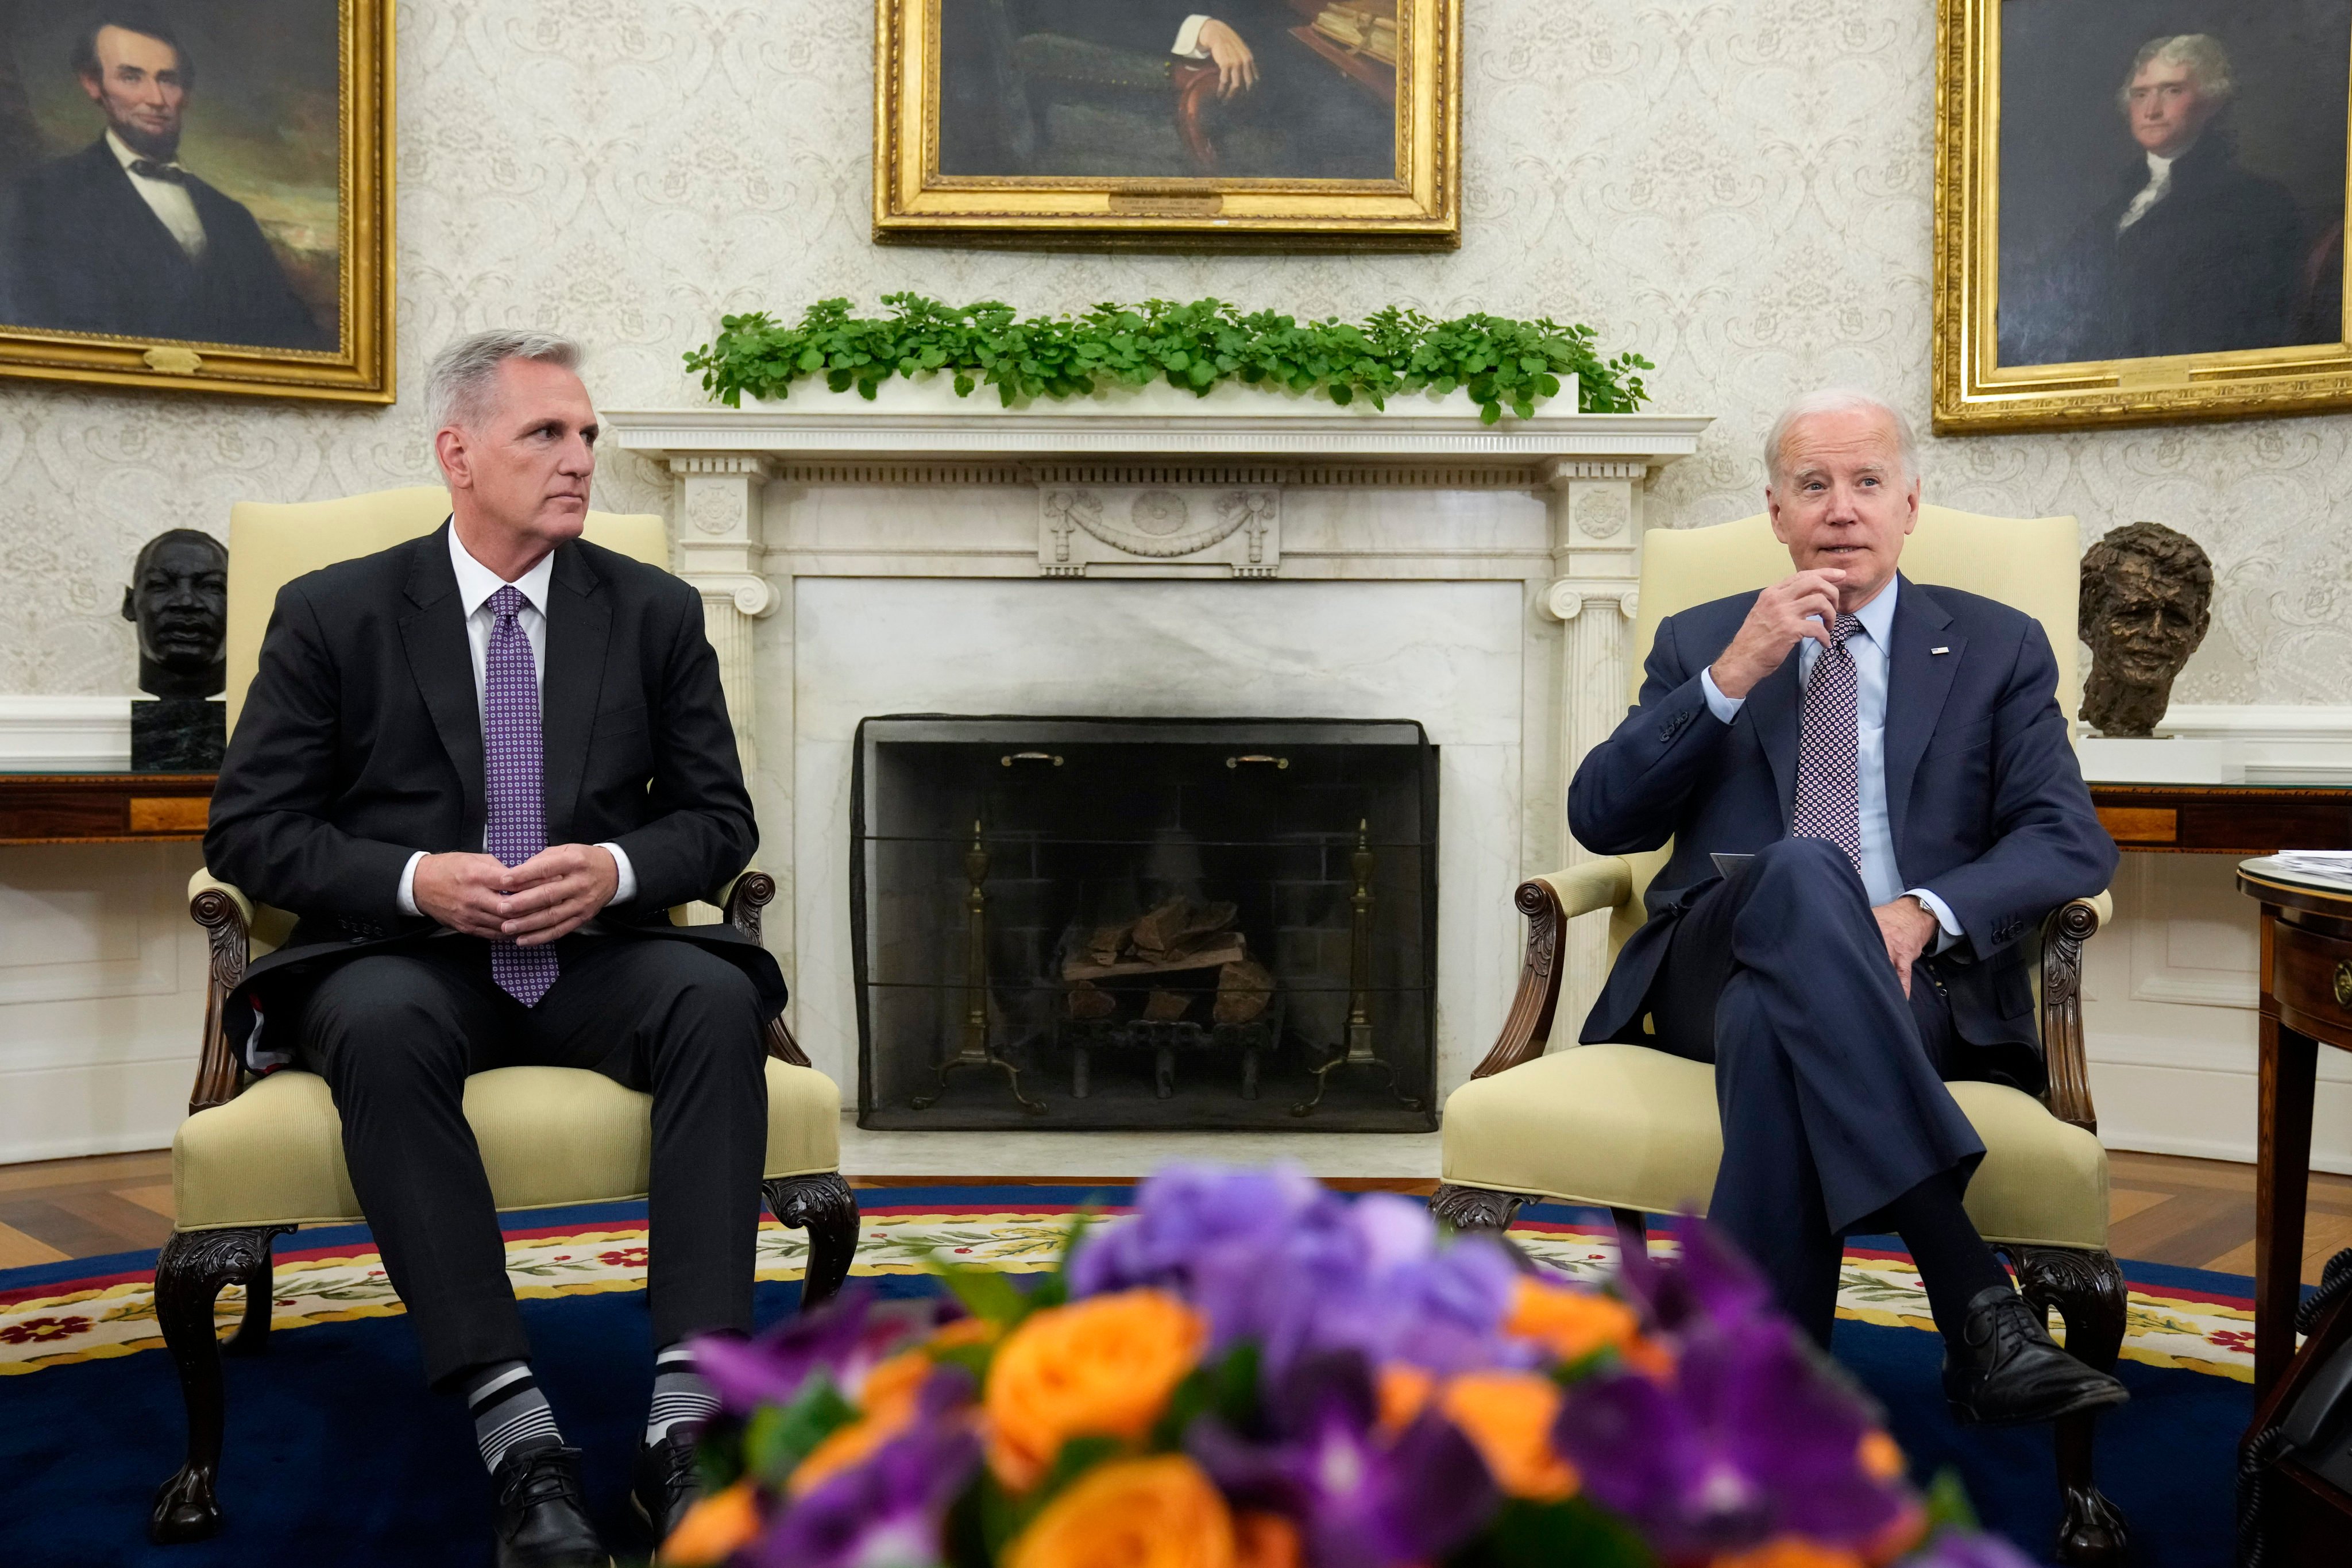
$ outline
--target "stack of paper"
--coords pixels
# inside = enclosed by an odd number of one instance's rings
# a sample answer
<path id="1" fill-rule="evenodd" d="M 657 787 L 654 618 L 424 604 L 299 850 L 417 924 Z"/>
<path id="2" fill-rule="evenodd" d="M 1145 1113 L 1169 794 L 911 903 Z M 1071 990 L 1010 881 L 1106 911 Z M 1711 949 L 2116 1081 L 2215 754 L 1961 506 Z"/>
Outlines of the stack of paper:
<path id="1" fill-rule="evenodd" d="M 2284 851 L 2268 859 L 2268 866 L 2290 879 L 2352 889 L 2352 852 L 2305 850 L 2302 851 Z"/>
<path id="2" fill-rule="evenodd" d="M 1312 24 L 1318 32 L 1362 53 L 1393 65 L 1398 58 L 1395 0 L 1341 0 L 1325 8 Z"/>

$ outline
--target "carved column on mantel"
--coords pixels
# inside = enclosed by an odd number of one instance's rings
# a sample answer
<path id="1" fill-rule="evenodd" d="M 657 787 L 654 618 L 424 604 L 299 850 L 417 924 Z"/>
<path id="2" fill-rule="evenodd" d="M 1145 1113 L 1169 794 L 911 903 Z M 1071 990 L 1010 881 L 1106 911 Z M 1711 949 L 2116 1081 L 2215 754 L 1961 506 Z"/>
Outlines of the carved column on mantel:
<path id="1" fill-rule="evenodd" d="M 784 598 L 763 574 L 762 496 L 772 468 L 767 457 L 753 452 L 668 457 L 667 465 L 676 484 L 674 521 L 679 575 L 696 587 L 703 598 L 707 631 L 719 662 L 721 679 L 747 778 L 758 770 L 752 665 L 754 621 L 776 612 Z"/>
<path id="2" fill-rule="evenodd" d="M 1544 600 L 1545 613 L 1562 622 L 1558 776 L 1564 787 L 1589 750 L 1611 733 L 1625 713 L 1632 624 L 1637 612 L 1643 510 L 1650 466 L 1644 462 L 1561 459 L 1546 463 L 1540 471 L 1549 493 L 1554 579 Z M 1570 922 L 1559 1026 L 1570 1038 L 1605 978 L 1607 919 L 1598 914 Z M 1592 858 L 1570 837 L 1563 837 L 1570 864 Z"/>

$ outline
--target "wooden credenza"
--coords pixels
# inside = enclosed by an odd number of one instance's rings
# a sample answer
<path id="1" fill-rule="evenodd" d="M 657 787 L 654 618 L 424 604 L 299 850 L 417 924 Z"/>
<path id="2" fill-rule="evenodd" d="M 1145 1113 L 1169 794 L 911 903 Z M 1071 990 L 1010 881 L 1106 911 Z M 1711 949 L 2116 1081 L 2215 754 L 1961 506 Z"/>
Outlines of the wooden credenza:
<path id="1" fill-rule="evenodd" d="M 2314 782 L 2225 784 L 2151 784 L 2093 783 L 2089 787 L 2102 824 L 2123 849 L 2139 851 L 2267 856 L 2286 849 L 2352 849 L 2352 784 Z"/>
<path id="2" fill-rule="evenodd" d="M 203 838 L 215 773 L 136 773 L 125 772 L 102 773 L 0 773 L 0 846 L 194 841 Z"/>

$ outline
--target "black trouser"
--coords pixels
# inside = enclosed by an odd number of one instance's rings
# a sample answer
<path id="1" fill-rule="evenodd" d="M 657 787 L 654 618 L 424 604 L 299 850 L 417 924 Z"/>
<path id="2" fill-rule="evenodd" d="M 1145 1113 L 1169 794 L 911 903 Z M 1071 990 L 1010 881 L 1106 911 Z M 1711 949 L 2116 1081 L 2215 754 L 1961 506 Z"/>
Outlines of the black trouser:
<path id="1" fill-rule="evenodd" d="M 1648 999 L 1659 1049 L 1713 1064 L 1725 1149 L 1708 1215 L 1767 1274 L 1783 1308 L 1822 1343 L 1833 1321 L 1843 1233 L 1864 1228 L 1873 1214 L 1937 1172 L 1954 1171 L 1964 1186 L 1984 1149 L 1941 1079 L 1957 1053 L 1949 1005 L 1931 963 L 1916 964 L 1906 1002 L 1860 879 L 1842 850 L 1822 838 L 1798 838 L 1770 845 L 1732 878 L 1699 891 L 1678 923 Z"/>
<path id="2" fill-rule="evenodd" d="M 326 1078 L 341 1116 L 348 1170 L 388 1273 L 415 1327 L 428 1379 L 439 1384 L 471 1367 L 530 1354 L 505 1269 L 505 1250 L 489 1186 L 462 1103 L 467 1076 L 494 1068 L 531 1064 L 587 1068 L 653 1095 L 648 1297 L 656 1345 L 709 1330 L 750 1331 L 756 1236 L 767 1128 L 761 1014 L 752 983 L 734 965 L 685 941 L 574 935 L 557 943 L 562 972 L 535 1007 L 525 1008 L 493 983 L 484 940 L 451 934 L 352 960 L 326 974 L 297 1005 L 292 1025 L 303 1064 Z"/>

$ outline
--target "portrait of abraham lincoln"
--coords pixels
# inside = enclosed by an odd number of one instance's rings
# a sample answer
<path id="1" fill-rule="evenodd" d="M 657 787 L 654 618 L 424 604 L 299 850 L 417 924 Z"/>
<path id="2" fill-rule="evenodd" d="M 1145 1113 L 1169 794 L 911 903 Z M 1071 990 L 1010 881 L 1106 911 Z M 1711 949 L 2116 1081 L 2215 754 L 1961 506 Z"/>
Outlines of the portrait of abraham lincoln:
<path id="1" fill-rule="evenodd" d="M 342 342 L 338 0 L 0 0 L 0 332 L 84 334 L 268 351 L 334 353 Z"/>

